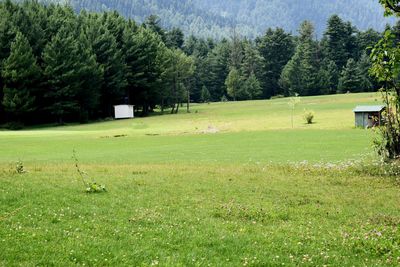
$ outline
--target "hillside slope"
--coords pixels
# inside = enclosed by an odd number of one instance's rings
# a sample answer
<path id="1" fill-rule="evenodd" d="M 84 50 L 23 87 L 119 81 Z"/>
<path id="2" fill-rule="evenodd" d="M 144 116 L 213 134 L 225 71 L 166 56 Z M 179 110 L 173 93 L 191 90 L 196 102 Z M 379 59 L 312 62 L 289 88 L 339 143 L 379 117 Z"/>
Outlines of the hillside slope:
<path id="1" fill-rule="evenodd" d="M 373 28 L 379 30 L 383 30 L 386 23 L 391 21 L 383 18 L 383 10 L 378 1 L 370 0 L 332 0 L 328 1 L 310 0 L 297 1 L 287 0 L 221 0 L 217 1 L 211 0 L 92 0 L 50 0 L 56 2 L 70 2 L 77 10 L 86 9 L 92 11 L 116 10 L 125 16 L 133 18 L 138 21 L 142 21 L 146 17 L 152 14 L 159 15 L 165 27 L 181 27 L 185 33 L 217 38 L 229 36 L 235 26 L 241 34 L 252 38 L 263 33 L 267 27 L 281 27 L 295 33 L 301 21 L 310 19 L 316 26 L 318 36 L 323 33 L 328 17 L 333 14 L 338 14 L 344 19 L 350 21 L 360 29 Z"/>

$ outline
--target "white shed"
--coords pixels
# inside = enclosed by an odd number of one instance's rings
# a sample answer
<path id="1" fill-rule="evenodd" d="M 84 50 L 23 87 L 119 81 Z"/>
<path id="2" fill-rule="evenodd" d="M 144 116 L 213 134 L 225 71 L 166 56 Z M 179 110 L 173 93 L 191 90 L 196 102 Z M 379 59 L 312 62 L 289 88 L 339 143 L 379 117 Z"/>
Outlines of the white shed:
<path id="1" fill-rule="evenodd" d="M 134 118 L 134 106 L 132 105 L 116 105 L 115 107 L 114 105 L 115 115 L 115 119 L 123 119 Z"/>

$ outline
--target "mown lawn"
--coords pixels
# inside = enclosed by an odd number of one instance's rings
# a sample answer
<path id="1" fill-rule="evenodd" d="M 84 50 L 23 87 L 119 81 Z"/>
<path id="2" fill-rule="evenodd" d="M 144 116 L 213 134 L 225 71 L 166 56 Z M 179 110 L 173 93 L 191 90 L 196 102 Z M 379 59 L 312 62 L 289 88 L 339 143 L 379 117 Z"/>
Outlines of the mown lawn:
<path id="1" fill-rule="evenodd" d="M 304 98 L 296 113 L 295 128 L 291 130 L 290 113 L 286 99 L 198 105 L 193 106 L 191 114 L 167 115 L 123 121 L 107 122 L 85 125 L 34 129 L 16 132 L 0 131 L 0 266 L 59 266 L 78 265 L 101 266 L 209 266 L 298 266 L 379 266 L 400 264 L 400 191 L 393 179 L 366 175 L 356 171 L 313 166 L 325 166 L 371 155 L 372 132 L 353 128 L 353 115 L 350 110 L 357 104 L 373 104 L 379 97 L 373 94 L 349 95 Z M 87 194 L 79 179 L 72 158 L 72 149 L 76 149 L 81 167 L 91 178 L 106 186 L 108 192 L 99 194 Z M 316 111 L 316 125 L 305 125 L 301 118 L 304 107 Z M 16 160 L 21 160 L 28 172 L 23 174 L 15 174 Z M 211 134 L 210 129 L 219 131 Z"/>

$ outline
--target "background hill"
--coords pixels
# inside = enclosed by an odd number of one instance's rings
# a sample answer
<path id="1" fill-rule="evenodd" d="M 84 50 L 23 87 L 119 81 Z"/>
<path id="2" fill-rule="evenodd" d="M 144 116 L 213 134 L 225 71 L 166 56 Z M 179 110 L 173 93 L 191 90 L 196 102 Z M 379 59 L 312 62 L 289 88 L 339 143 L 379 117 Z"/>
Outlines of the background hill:
<path id="1" fill-rule="evenodd" d="M 127 17 L 133 18 L 137 21 L 143 21 L 147 16 L 154 14 L 160 17 L 164 26 L 168 28 L 179 27 L 187 34 L 193 34 L 198 36 L 218 38 L 229 36 L 232 28 L 236 27 L 241 34 L 252 38 L 265 32 L 267 27 L 281 27 L 288 31 L 296 32 L 298 27 L 303 20 L 311 20 L 316 26 L 317 33 L 320 37 L 325 28 L 328 17 L 333 14 L 337 14 L 345 20 L 350 21 L 361 30 L 372 28 L 379 30 L 383 30 L 385 26 L 390 20 L 382 18 L 383 10 L 378 1 L 370 0 L 332 0 L 328 1 L 312 0 L 295 1 L 291 0 L 221 0 L 217 1 L 211 0 L 68 0 L 77 10 L 85 9 L 93 11 L 116 10 Z M 61 2 L 66 0 L 50 0 Z"/>

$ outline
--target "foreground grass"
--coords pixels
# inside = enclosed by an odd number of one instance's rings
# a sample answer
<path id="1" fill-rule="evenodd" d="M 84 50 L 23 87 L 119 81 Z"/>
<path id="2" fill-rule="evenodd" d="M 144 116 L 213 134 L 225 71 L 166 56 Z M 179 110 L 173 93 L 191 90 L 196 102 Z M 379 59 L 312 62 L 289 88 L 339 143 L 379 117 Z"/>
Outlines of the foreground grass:
<path id="1" fill-rule="evenodd" d="M 342 162 L 363 157 L 371 151 L 371 132 L 353 128 L 354 119 L 351 110 L 355 105 L 376 103 L 377 97 L 374 93 L 336 96 L 303 98 L 302 103 L 297 109 L 294 129 L 291 128 L 287 99 L 204 105 L 195 105 L 191 114 L 181 114 L 65 127 L 39 128 L 15 132 L 0 130 L 0 266 L 63 266 L 68 265 L 113 266 L 240 266 L 244 265 L 257 266 L 305 265 L 312 266 L 379 266 L 400 264 L 400 194 L 398 186 L 390 178 L 369 176 L 352 170 L 322 169 L 314 166 L 302 168 L 296 163 L 306 161 L 311 164 Z M 87 194 L 79 180 L 71 158 L 73 149 L 77 149 L 77 154 L 83 169 L 98 183 L 106 185 L 108 192 L 100 194 Z M 304 108 L 316 111 L 316 124 L 306 126 L 301 117 Z M 29 172 L 22 174 L 15 174 L 15 162 L 20 159 Z"/>
<path id="2" fill-rule="evenodd" d="M 25 265 L 96 265 L 105 266 L 128 265 L 217 265 L 236 266 L 241 265 L 260 266 L 305 264 L 310 266 L 395 265 L 399 263 L 400 231 L 399 190 L 391 181 L 365 176 L 325 171 L 308 173 L 289 168 L 251 163 L 239 165 L 194 164 L 85 165 L 84 169 L 98 182 L 106 184 L 109 192 L 101 194 L 86 194 L 73 169 L 68 165 L 27 165 L 28 173 L 21 175 L 2 174 L 0 192 L 0 249 L 1 253 L 0 264 L 4 266 Z"/>

